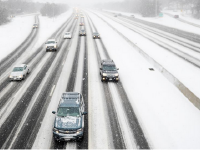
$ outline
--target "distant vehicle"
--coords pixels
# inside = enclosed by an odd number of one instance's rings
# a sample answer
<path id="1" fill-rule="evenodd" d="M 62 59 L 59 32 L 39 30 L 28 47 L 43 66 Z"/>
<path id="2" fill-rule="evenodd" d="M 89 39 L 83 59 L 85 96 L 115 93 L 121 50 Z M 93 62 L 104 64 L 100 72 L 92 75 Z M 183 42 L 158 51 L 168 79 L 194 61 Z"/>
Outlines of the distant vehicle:
<path id="1" fill-rule="evenodd" d="M 179 18 L 179 15 L 174 15 L 174 18 Z"/>
<path id="2" fill-rule="evenodd" d="M 133 15 L 131 15 L 131 18 L 135 18 L 135 16 Z"/>
<path id="3" fill-rule="evenodd" d="M 84 129 L 84 115 L 88 114 L 85 111 L 85 106 L 83 98 L 81 94 L 76 92 L 66 92 L 62 94 L 57 110 L 57 114 L 55 111 L 52 111 L 53 114 L 56 114 L 56 117 L 54 122 L 53 135 L 54 139 L 58 141 L 78 140 L 80 140 L 83 138 L 84 134 L 83 135 Z"/>
<path id="4" fill-rule="evenodd" d="M 50 51 L 54 51 L 52 50 L 57 51 L 58 46 L 56 40 L 54 39 L 50 39 L 45 43 L 46 45 L 46 52 Z"/>
<path id="5" fill-rule="evenodd" d="M 33 29 L 35 29 L 39 27 L 37 23 L 33 24 Z"/>
<path id="6" fill-rule="evenodd" d="M 78 15 L 77 17 L 74 18 L 77 19 L 78 19 Z"/>
<path id="7" fill-rule="evenodd" d="M 104 81 L 113 81 L 118 82 L 119 80 L 119 75 L 117 70 L 118 70 L 120 69 L 116 68 L 116 66 L 113 60 L 108 59 L 106 60 L 102 60 L 101 63 L 100 71 L 101 79 L 102 83 Z"/>
<path id="8" fill-rule="evenodd" d="M 81 21 L 80 26 L 84 26 L 84 23 L 82 22 Z"/>
<path id="9" fill-rule="evenodd" d="M 69 32 L 65 32 L 64 35 L 64 39 L 71 39 L 72 37 L 71 33 Z"/>
<path id="10" fill-rule="evenodd" d="M 100 34 L 98 32 L 94 32 L 93 35 L 93 39 L 100 39 Z"/>
<path id="11" fill-rule="evenodd" d="M 16 65 L 13 69 L 9 77 L 10 81 L 17 80 L 24 80 L 26 77 L 30 72 L 31 71 L 28 65 L 24 64 L 18 64 L 20 65 Z"/>
<path id="12" fill-rule="evenodd" d="M 86 34 L 85 29 L 84 31 L 83 29 L 79 31 L 79 35 L 82 36 L 86 36 Z"/>

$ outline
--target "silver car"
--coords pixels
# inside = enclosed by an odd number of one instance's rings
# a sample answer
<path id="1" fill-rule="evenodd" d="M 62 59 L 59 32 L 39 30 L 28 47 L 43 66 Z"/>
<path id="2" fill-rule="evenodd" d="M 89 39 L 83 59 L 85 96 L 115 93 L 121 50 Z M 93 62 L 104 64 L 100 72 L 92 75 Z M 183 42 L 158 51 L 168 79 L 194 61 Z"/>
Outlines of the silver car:
<path id="1" fill-rule="evenodd" d="M 26 77 L 30 72 L 31 71 L 28 65 L 24 64 L 19 64 L 21 65 L 16 65 L 13 69 L 9 77 L 10 81 L 17 80 L 22 80 L 26 78 Z"/>

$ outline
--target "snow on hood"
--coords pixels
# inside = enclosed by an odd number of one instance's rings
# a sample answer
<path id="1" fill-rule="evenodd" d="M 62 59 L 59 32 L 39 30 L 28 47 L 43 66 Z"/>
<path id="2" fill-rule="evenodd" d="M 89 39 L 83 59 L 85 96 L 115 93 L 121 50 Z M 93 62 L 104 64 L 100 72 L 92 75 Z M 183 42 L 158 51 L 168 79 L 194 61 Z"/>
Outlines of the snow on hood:
<path id="1" fill-rule="evenodd" d="M 14 76 L 18 76 L 23 75 L 23 72 L 21 71 L 19 72 L 11 72 L 11 74 L 9 75 Z"/>
<path id="2" fill-rule="evenodd" d="M 56 44 L 57 43 L 53 44 L 46 44 L 46 46 L 55 46 Z"/>
<path id="3" fill-rule="evenodd" d="M 55 128 L 65 129 L 74 128 L 72 129 L 76 128 L 79 129 L 77 128 L 81 128 L 81 117 L 74 117 L 70 116 L 64 117 L 60 117 L 56 116 L 55 123 Z"/>

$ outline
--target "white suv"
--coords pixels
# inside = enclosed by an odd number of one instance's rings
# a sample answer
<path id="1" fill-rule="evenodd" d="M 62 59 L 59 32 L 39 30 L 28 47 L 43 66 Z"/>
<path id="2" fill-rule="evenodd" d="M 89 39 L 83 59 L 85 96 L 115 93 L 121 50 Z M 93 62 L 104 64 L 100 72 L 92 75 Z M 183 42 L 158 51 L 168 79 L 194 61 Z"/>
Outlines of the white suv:
<path id="1" fill-rule="evenodd" d="M 64 39 L 71 39 L 72 37 L 71 33 L 69 32 L 65 32 L 64 37 Z"/>
<path id="2" fill-rule="evenodd" d="M 50 39 L 45 43 L 46 45 L 46 52 L 49 51 L 54 51 L 52 50 L 57 51 L 58 47 L 57 43 L 55 39 Z"/>

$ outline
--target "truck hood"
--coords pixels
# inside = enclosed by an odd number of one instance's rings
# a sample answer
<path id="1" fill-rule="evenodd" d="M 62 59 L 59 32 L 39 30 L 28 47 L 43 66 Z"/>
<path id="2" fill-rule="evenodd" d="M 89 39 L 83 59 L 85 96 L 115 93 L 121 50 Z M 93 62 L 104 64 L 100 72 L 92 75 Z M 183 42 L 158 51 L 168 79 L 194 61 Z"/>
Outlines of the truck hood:
<path id="1" fill-rule="evenodd" d="M 56 116 L 54 125 L 55 127 L 55 128 L 64 130 L 73 129 L 78 129 L 82 127 L 82 118 L 80 117 L 71 117 L 73 116 L 62 117 Z"/>

